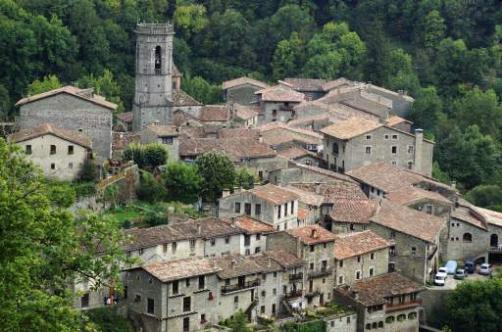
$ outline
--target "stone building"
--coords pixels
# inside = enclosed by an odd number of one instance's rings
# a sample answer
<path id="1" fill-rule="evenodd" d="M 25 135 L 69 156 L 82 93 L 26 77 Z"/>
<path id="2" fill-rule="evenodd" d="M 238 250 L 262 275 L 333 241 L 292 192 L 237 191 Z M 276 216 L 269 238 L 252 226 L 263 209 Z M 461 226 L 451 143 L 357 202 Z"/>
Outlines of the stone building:
<path id="1" fill-rule="evenodd" d="M 241 243 L 241 249 L 240 254 L 247 256 L 254 253 L 255 254 L 262 252 L 266 249 L 266 236 L 275 230 L 272 225 L 265 223 L 246 215 L 235 217 L 230 218 L 232 225 L 242 230 L 244 234 L 243 239 L 243 243 Z"/>
<path id="2" fill-rule="evenodd" d="M 363 231 L 367 229 L 370 222 L 370 218 L 376 214 L 379 208 L 378 201 L 364 198 L 337 198 L 333 200 L 334 205 L 328 216 L 324 220 L 324 224 L 326 228 L 335 232 L 347 233 L 348 232 Z"/>
<path id="3" fill-rule="evenodd" d="M 246 215 L 272 226 L 278 230 L 284 230 L 297 227 L 298 205 L 298 196 L 287 190 L 271 184 L 266 184 L 249 190 L 245 190 L 223 197 L 219 201 L 218 217 L 223 218 L 228 218 Z"/>
<path id="4" fill-rule="evenodd" d="M 335 264 L 334 275 L 335 284 L 339 286 L 344 284 L 351 285 L 360 280 L 387 273 L 388 272 L 389 254 L 390 243 L 372 231 L 366 230 L 367 231 L 337 234 L 337 239 L 335 240 L 334 253 Z"/>
<path id="5" fill-rule="evenodd" d="M 299 196 L 299 208 L 304 210 L 306 214 L 305 219 L 305 224 L 299 224 L 299 226 L 304 226 L 308 225 L 317 224 L 324 220 L 324 217 L 329 214 L 333 207 L 333 202 L 328 198 L 324 196 L 311 191 L 305 190 L 300 188 L 293 185 L 288 185 L 283 188 L 294 193 Z"/>
<path id="6" fill-rule="evenodd" d="M 283 150 L 292 147 L 299 147 L 307 150 L 311 152 L 316 153 L 322 150 L 323 138 L 320 134 L 309 130 L 291 127 L 286 124 L 277 122 L 272 122 L 258 127 L 263 142 L 278 150 Z"/>
<path id="7" fill-rule="evenodd" d="M 258 119 L 260 112 L 260 108 L 255 105 L 248 105 L 232 104 L 233 115 L 233 119 L 235 123 L 236 123 L 240 126 L 247 128 L 254 128 L 258 123 Z"/>
<path id="8" fill-rule="evenodd" d="M 432 157 L 434 142 L 424 139 L 422 130 L 416 130 L 414 134 L 396 129 L 378 121 L 366 120 L 358 118 L 352 118 L 333 124 L 321 130 L 324 135 L 323 150 L 324 159 L 328 164 L 330 169 L 343 173 L 379 161 L 389 161 L 394 165 L 414 170 L 422 174 L 430 176 L 432 169 Z"/>
<path id="9" fill-rule="evenodd" d="M 292 89 L 289 85 L 283 82 L 279 82 L 279 84 L 271 87 L 256 91 L 255 94 L 257 97 L 257 104 L 261 107 L 261 112 L 259 118 L 259 122 L 260 124 L 272 122 L 286 122 L 296 117 L 294 109 L 294 106 L 305 100 L 305 95 Z"/>
<path id="10" fill-rule="evenodd" d="M 180 146 L 179 138 L 180 134 L 178 129 L 172 125 L 148 124 L 140 133 L 141 140 L 141 144 L 156 143 L 162 144 L 168 152 L 168 157 L 169 161 L 175 161 L 179 160 L 179 144 Z"/>
<path id="11" fill-rule="evenodd" d="M 441 247 L 441 243 L 446 240 L 447 233 L 446 220 L 435 216 L 393 203 L 387 200 L 381 200 L 378 212 L 370 218 L 370 222 L 368 228 L 390 242 L 389 271 L 399 271 L 405 276 L 423 284 L 431 280 L 439 265 L 440 260 L 442 256 Z"/>
<path id="12" fill-rule="evenodd" d="M 269 85 L 263 82 L 247 77 L 240 77 L 222 83 L 222 87 L 224 94 L 224 98 L 227 103 L 235 103 L 243 105 L 247 105 L 256 102 L 255 92 L 259 90 L 264 89 L 269 87 Z"/>
<path id="13" fill-rule="evenodd" d="M 83 166 L 87 159 L 91 157 L 92 145 L 91 140 L 86 136 L 79 132 L 58 128 L 48 123 L 44 123 L 36 127 L 28 129 L 23 129 L 7 137 L 12 142 L 20 146 L 25 153 L 28 159 L 41 168 L 45 175 L 50 178 L 55 178 L 59 180 L 71 181 L 78 178 Z"/>
<path id="14" fill-rule="evenodd" d="M 284 82 L 291 86 L 293 89 L 304 94 L 307 100 L 315 100 L 320 98 L 325 95 L 326 92 L 323 87 L 327 81 L 323 79 L 301 78 L 285 78 Z"/>
<path id="15" fill-rule="evenodd" d="M 278 151 L 278 155 L 301 164 L 318 167 L 322 164 L 322 160 L 317 155 L 312 152 L 302 148 L 295 146 L 291 146 L 291 147 Z"/>
<path id="16" fill-rule="evenodd" d="M 305 261 L 305 272 L 303 277 L 305 290 L 305 296 L 307 299 L 307 306 L 316 306 L 325 304 L 332 300 L 334 259 L 333 255 L 336 235 L 317 225 L 307 226 L 285 231 L 270 234 L 267 238 L 267 250 L 272 251 L 281 249 L 289 251 Z"/>
<path id="17" fill-rule="evenodd" d="M 373 330 L 388 332 L 402 331 L 405 332 L 419 332 L 419 315 L 421 308 L 422 302 L 418 294 L 426 289 L 423 286 L 395 272 L 393 272 L 357 281 L 351 286 L 346 285 L 335 288 L 334 295 L 335 301 L 354 308 L 358 314 L 357 327 L 358 332 Z"/>
<path id="18" fill-rule="evenodd" d="M 92 89 L 81 89 L 71 86 L 66 86 L 61 88 L 24 98 L 18 101 L 15 105 L 20 107 L 20 115 L 16 122 L 20 129 L 30 129 L 41 125 L 45 123 L 49 123 L 58 128 L 62 129 L 75 131 L 85 135 L 91 140 L 92 144 L 93 152 L 99 164 L 111 157 L 112 153 L 112 113 L 116 110 L 117 105 L 107 101 L 102 97 L 94 94 Z"/>

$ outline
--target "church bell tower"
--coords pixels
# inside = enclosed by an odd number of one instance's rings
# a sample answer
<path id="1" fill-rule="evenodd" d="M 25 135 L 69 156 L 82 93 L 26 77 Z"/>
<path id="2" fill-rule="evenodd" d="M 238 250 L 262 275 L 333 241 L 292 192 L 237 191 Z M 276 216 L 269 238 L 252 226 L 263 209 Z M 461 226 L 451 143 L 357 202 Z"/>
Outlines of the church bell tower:
<path id="1" fill-rule="evenodd" d="M 133 105 L 133 131 L 139 131 L 149 124 L 154 123 L 166 124 L 170 122 L 171 118 L 170 102 L 172 94 L 173 56 L 173 42 L 174 30 L 172 24 L 168 23 L 139 23 L 136 28 L 136 55 L 135 78 L 135 93 Z"/>

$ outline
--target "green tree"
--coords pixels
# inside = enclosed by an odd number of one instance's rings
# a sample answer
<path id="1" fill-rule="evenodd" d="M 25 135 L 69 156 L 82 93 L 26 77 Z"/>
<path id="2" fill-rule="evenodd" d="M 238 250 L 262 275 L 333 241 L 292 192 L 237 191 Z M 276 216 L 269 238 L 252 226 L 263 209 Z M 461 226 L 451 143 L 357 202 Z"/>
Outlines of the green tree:
<path id="1" fill-rule="evenodd" d="M 249 189 L 252 188 L 257 180 L 255 175 L 250 172 L 251 171 L 244 167 L 240 167 L 236 172 L 236 185 L 245 189 Z"/>
<path id="2" fill-rule="evenodd" d="M 27 88 L 27 95 L 30 96 L 38 94 L 63 87 L 59 79 L 56 75 L 49 75 L 44 77 L 43 78 L 42 80 L 38 80 L 38 79 L 29 84 Z"/>
<path id="3" fill-rule="evenodd" d="M 159 143 L 141 144 L 132 143 L 126 147 L 123 153 L 123 160 L 133 160 L 137 164 L 139 168 L 147 170 L 152 171 L 157 167 L 166 164 L 168 156 L 167 150 Z"/>
<path id="4" fill-rule="evenodd" d="M 198 172 L 202 179 L 201 186 L 201 195 L 205 201 L 212 202 L 216 202 L 224 189 L 232 189 L 235 182 L 236 174 L 234 165 L 227 155 L 217 152 L 209 152 L 199 156 L 196 160 L 196 165 Z"/>
<path id="5" fill-rule="evenodd" d="M 109 70 L 105 69 L 101 76 L 96 76 L 92 74 L 84 76 L 78 80 L 77 85 L 82 88 L 93 88 L 96 94 L 101 95 L 105 97 L 110 101 L 118 105 L 117 112 L 118 114 L 124 110 L 124 107 L 120 97 L 121 93 L 121 90 L 119 85 L 114 79 L 113 73 Z"/>
<path id="6" fill-rule="evenodd" d="M 93 182 L 97 180 L 98 176 L 97 168 L 93 159 L 89 158 L 87 158 L 84 162 L 80 171 L 79 176 L 79 180 L 85 182 Z"/>
<path id="7" fill-rule="evenodd" d="M 204 104 L 214 104 L 220 102 L 222 96 L 222 92 L 220 87 L 209 83 L 201 77 L 197 76 L 192 78 L 188 77 L 182 81 L 182 86 L 183 90 L 196 99 Z"/>
<path id="8" fill-rule="evenodd" d="M 249 326 L 248 328 L 248 323 L 246 315 L 242 310 L 240 310 L 235 313 L 230 318 L 226 320 L 225 325 L 229 327 L 230 328 L 232 332 L 251 332 L 252 330 Z"/>
<path id="9" fill-rule="evenodd" d="M 104 285 L 118 285 L 120 267 L 125 257 L 121 248 L 122 236 L 115 224 L 107 219 L 91 215 L 76 219 L 55 201 L 51 200 L 55 195 L 47 195 L 50 184 L 43 181 L 41 174 L 19 152 L 18 148 L 0 139 L 0 228 L 2 232 L 0 267 L 0 295 L 2 302 L 0 309 L 0 320 L 4 331 L 80 331 L 82 322 L 80 313 L 73 308 L 73 295 L 67 291 L 69 283 L 88 280 L 98 288 Z"/>
<path id="10" fill-rule="evenodd" d="M 420 47 L 431 48 L 436 48 L 444 37 L 446 28 L 444 22 L 444 20 L 438 10 L 433 10 L 426 15 L 420 18 L 416 31 L 415 41 Z"/>
<path id="11" fill-rule="evenodd" d="M 140 184 L 136 192 L 138 199 L 147 202 L 154 202 L 163 201 L 167 194 L 166 190 L 163 184 L 154 177 L 152 173 L 142 170 L 140 174 Z"/>
<path id="12" fill-rule="evenodd" d="M 446 297 L 446 321 L 449 327 L 454 331 L 463 332 L 472 331 L 495 332 L 499 332 L 502 325 L 502 317 L 500 314 L 502 307 L 502 278 L 494 278 L 485 280 L 476 280 L 460 283 L 454 291 Z"/>
<path id="13" fill-rule="evenodd" d="M 476 205 L 479 206 L 500 211 L 502 210 L 502 188 L 497 185 L 479 185 L 474 188 L 468 192 L 465 196 L 467 200 Z"/>
<path id="14" fill-rule="evenodd" d="M 0 121 L 4 121 L 7 120 L 10 114 L 11 106 L 10 98 L 8 90 L 6 89 L 4 85 L 0 84 Z"/>
<path id="15" fill-rule="evenodd" d="M 289 39 L 283 40 L 278 43 L 274 53 L 272 66 L 273 72 L 273 77 L 278 80 L 288 77 L 295 77 L 299 75 L 305 63 L 305 46 L 298 33 L 293 32 Z"/>
<path id="16" fill-rule="evenodd" d="M 443 100 L 438 96 L 436 88 L 431 86 L 419 89 L 412 107 L 412 111 L 410 115 L 411 119 L 415 124 L 417 126 L 424 129 L 429 132 L 434 132 L 435 127 L 441 119 L 445 116 L 443 112 Z"/>
<path id="17" fill-rule="evenodd" d="M 179 201 L 183 203 L 194 203 L 197 201 L 200 190 L 201 177 L 199 175 L 196 167 L 182 162 L 177 162 L 168 164 L 163 174 L 162 175 L 167 192 L 167 200 L 172 201 Z"/>
<path id="18" fill-rule="evenodd" d="M 191 34 L 200 32 L 208 24 L 208 20 L 206 14 L 206 9 L 203 5 L 199 4 L 189 4 L 185 5 L 177 6 L 175 10 L 173 19 L 176 26 L 178 28 L 184 33 L 186 37 L 189 37 Z"/>

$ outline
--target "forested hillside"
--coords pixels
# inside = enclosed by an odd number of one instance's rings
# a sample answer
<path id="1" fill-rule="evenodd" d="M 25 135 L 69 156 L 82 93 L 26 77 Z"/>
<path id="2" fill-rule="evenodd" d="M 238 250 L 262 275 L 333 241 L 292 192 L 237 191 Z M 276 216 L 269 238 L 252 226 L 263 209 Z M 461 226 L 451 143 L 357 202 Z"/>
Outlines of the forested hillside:
<path id="1" fill-rule="evenodd" d="M 359 0 L 281 0 L 202 0 L 0 0 L 0 112 L 2 119 L 15 114 L 14 102 L 22 96 L 68 83 L 95 87 L 98 92 L 121 105 L 120 110 L 130 110 L 134 81 L 134 27 L 138 21 L 174 21 L 176 30 L 175 61 L 184 75 L 183 89 L 205 103 L 219 102 L 220 96 L 218 85 L 224 80 L 246 75 L 269 81 L 294 76 L 332 79 L 342 76 L 352 79 L 367 81 L 396 90 L 403 89 L 416 98 L 412 120 L 437 141 L 435 175 L 445 181 L 455 179 L 462 190 L 469 191 L 468 197 L 479 205 L 502 209 L 502 105 L 502 2 L 498 0 Z"/>

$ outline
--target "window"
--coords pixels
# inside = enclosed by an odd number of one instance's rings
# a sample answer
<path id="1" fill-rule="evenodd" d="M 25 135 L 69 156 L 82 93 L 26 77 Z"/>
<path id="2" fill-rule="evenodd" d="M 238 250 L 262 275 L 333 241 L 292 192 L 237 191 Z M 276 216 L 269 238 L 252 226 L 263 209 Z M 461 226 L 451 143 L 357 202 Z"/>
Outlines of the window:
<path id="1" fill-rule="evenodd" d="M 191 311 L 191 297 L 184 297 L 183 300 L 183 312 L 186 312 Z"/>
<path id="2" fill-rule="evenodd" d="M 50 145 L 50 154 L 52 155 L 56 154 L 56 145 Z"/>
<path id="3" fill-rule="evenodd" d="M 272 304 L 272 315 L 274 315 L 275 317 L 276 311 L 276 304 Z"/>
<path id="4" fill-rule="evenodd" d="M 370 146 L 366 146 L 365 149 L 365 153 L 367 154 L 371 154 L 372 147 Z"/>
<path id="5" fill-rule="evenodd" d="M 245 255 L 247 256 L 250 255 L 250 249 L 246 249 L 245 251 Z"/>
<path id="6" fill-rule="evenodd" d="M 199 290 L 205 289 L 205 276 L 199 276 L 198 281 L 198 286 Z"/>
<path id="7" fill-rule="evenodd" d="M 281 207 L 283 206 L 279 205 L 277 206 L 278 210 L 277 217 L 279 220 L 281 217 Z"/>
<path id="8" fill-rule="evenodd" d="M 261 204 L 255 204 L 255 214 L 256 216 L 260 216 L 261 214 Z"/>
<path id="9" fill-rule="evenodd" d="M 346 320 L 347 324 L 350 324 L 351 320 L 349 315 Z"/>
<path id="10" fill-rule="evenodd" d="M 240 202 L 235 202 L 234 208 L 234 212 L 236 213 L 240 213 L 241 207 L 241 206 Z"/>
<path id="11" fill-rule="evenodd" d="M 361 260 L 361 256 L 357 256 L 357 261 L 359 264 Z"/>
<path id="12" fill-rule="evenodd" d="M 207 322 L 206 320 L 206 316 L 205 314 L 201 314 L 200 319 L 201 324 L 205 324 Z"/>
<path id="13" fill-rule="evenodd" d="M 366 140 L 371 140 L 372 136 L 373 135 L 366 135 Z"/>
<path id="14" fill-rule="evenodd" d="M 161 61 L 161 48 L 160 46 L 156 46 L 155 49 L 155 58 L 154 62 L 155 70 L 155 74 L 158 75 L 161 73 L 162 62 Z"/>
<path id="15" fill-rule="evenodd" d="M 261 291 L 261 296 L 264 297 L 266 296 L 266 291 L 264 290 Z"/>
<path id="16" fill-rule="evenodd" d="M 275 288 L 274 287 L 272 292 L 274 296 L 275 295 L 277 294 L 277 289 Z"/>
<path id="17" fill-rule="evenodd" d="M 344 277 L 343 276 L 339 276 L 338 280 L 338 284 L 343 284 L 344 280 Z"/>
<path id="18" fill-rule="evenodd" d="M 196 240 L 194 239 L 190 240 L 189 239 L 190 250 L 193 251 L 195 250 Z"/>
<path id="19" fill-rule="evenodd" d="M 413 154 L 414 152 L 414 147 L 413 145 L 409 145 L 408 144 L 407 149 L 408 154 Z"/>
<path id="20" fill-rule="evenodd" d="M 216 239 L 212 238 L 211 240 L 210 238 L 210 244 L 211 246 L 215 246 Z"/>
<path id="21" fill-rule="evenodd" d="M 73 145 L 69 145 L 68 148 L 68 155 L 73 155 L 74 153 L 74 147 Z"/>
<path id="22" fill-rule="evenodd" d="M 411 320 L 415 319 L 417 317 L 417 313 L 416 312 L 412 312 L 408 314 L 408 319 Z"/>
<path id="23" fill-rule="evenodd" d="M 412 247 L 411 250 L 411 254 L 412 256 L 416 256 L 416 247 Z"/>
<path id="24" fill-rule="evenodd" d="M 391 231 L 390 234 L 390 239 L 395 239 L 396 233 L 393 231 Z"/>
<path id="25" fill-rule="evenodd" d="M 89 293 L 84 294 L 81 298 L 81 307 L 84 308 L 89 307 Z"/>
<path id="26" fill-rule="evenodd" d="M 397 146 L 392 146 L 391 149 L 391 153 L 395 155 L 396 153 L 397 155 Z"/>
<path id="27" fill-rule="evenodd" d="M 155 306 L 154 303 L 154 299 L 148 298 L 147 301 L 147 313 L 150 314 L 154 314 L 154 310 Z"/>
<path id="28" fill-rule="evenodd" d="M 371 330 L 371 324 L 369 323 L 366 324 L 366 329 L 369 330 Z"/>
<path id="29" fill-rule="evenodd" d="M 163 253 L 167 253 L 168 246 L 169 245 L 165 244 L 163 246 Z"/>
<path id="30" fill-rule="evenodd" d="M 310 263 L 310 267 L 309 265 L 310 270 L 314 270 L 314 263 Z"/>
<path id="31" fill-rule="evenodd" d="M 172 245 L 172 253 L 175 253 L 177 248 L 177 242 L 173 242 Z"/>
<path id="32" fill-rule="evenodd" d="M 226 236 L 228 237 L 225 237 L 225 244 L 229 244 L 230 242 L 230 237 Z"/>
<path id="33" fill-rule="evenodd" d="M 339 150 L 339 147 L 337 143 L 333 143 L 332 150 L 333 154 L 338 154 Z"/>
<path id="34" fill-rule="evenodd" d="M 339 262 L 339 266 L 340 268 L 343 267 L 343 260 L 340 260 Z"/>
<path id="35" fill-rule="evenodd" d="M 176 280 L 174 282 L 173 280 L 172 287 L 172 293 L 173 295 L 177 295 L 179 292 L 179 282 L 180 281 Z"/>
<path id="36" fill-rule="evenodd" d="M 31 155 L 32 153 L 32 146 L 30 145 L 26 145 L 25 148 L 25 152 L 27 155 Z"/>
<path id="37" fill-rule="evenodd" d="M 291 204 L 291 214 L 295 213 L 294 212 L 294 201 L 292 201 Z"/>
<path id="38" fill-rule="evenodd" d="M 389 135 L 387 134 L 385 134 L 384 137 L 385 140 L 388 140 L 389 139 Z"/>
<path id="39" fill-rule="evenodd" d="M 189 317 L 185 317 L 184 319 L 183 317 L 183 332 L 189 332 L 190 330 L 190 319 Z"/>
<path id="40" fill-rule="evenodd" d="M 142 249 L 141 247 L 138 251 L 139 255 L 142 255 L 144 251 L 143 247 Z"/>
<path id="41" fill-rule="evenodd" d="M 51 166 L 50 166 L 52 170 L 55 170 L 55 163 L 51 163 Z"/>
<path id="42" fill-rule="evenodd" d="M 374 269 L 372 268 L 370 268 L 369 271 L 369 276 L 372 277 L 374 273 Z"/>
<path id="43" fill-rule="evenodd" d="M 161 140 L 163 144 L 172 145 L 173 143 L 173 137 L 162 137 Z"/>
<path id="44" fill-rule="evenodd" d="M 381 322 L 378 322 L 378 328 L 383 328 L 384 324 L 383 326 L 383 321 L 379 321 Z"/>
<path id="45" fill-rule="evenodd" d="M 466 242 L 472 242 L 472 234 L 468 233 L 464 233 L 463 236 L 463 241 Z"/>
<path id="46" fill-rule="evenodd" d="M 370 255 L 370 259 L 373 260 L 374 258 L 374 253 L 371 253 Z"/>
<path id="47" fill-rule="evenodd" d="M 397 134 L 393 134 L 392 137 L 393 140 L 397 140 L 398 139 L 398 135 Z"/>
<path id="48" fill-rule="evenodd" d="M 234 304 L 240 303 L 239 302 L 239 298 L 240 297 L 236 296 L 234 298 Z"/>
<path id="49" fill-rule="evenodd" d="M 356 280 L 359 280 L 361 277 L 361 272 L 360 271 L 356 271 Z"/>
<path id="50" fill-rule="evenodd" d="M 265 314 L 265 307 L 263 304 L 260 308 L 260 312 L 261 314 Z"/>
<path id="51" fill-rule="evenodd" d="M 321 263 L 321 269 L 322 271 L 326 271 L 327 269 L 327 260 L 323 260 Z"/>
<path id="52" fill-rule="evenodd" d="M 256 234 L 256 239 L 258 242 L 261 238 L 261 234 Z"/>
<path id="53" fill-rule="evenodd" d="M 190 278 L 188 278 L 186 279 L 185 280 L 186 287 L 190 287 Z"/>
<path id="54" fill-rule="evenodd" d="M 310 245 L 309 248 L 310 246 L 310 252 L 314 252 L 315 248 L 314 245 Z"/>
<path id="55" fill-rule="evenodd" d="M 247 215 L 251 215 L 251 203 L 245 203 L 245 214 Z"/>
<path id="56" fill-rule="evenodd" d="M 256 254 L 261 252 L 261 248 L 260 247 L 256 247 L 255 250 L 255 252 Z"/>
<path id="57" fill-rule="evenodd" d="M 407 166 L 408 164 L 408 169 L 410 169 L 410 171 L 413 167 L 413 162 L 412 161 L 408 161 Z"/>
<path id="58" fill-rule="evenodd" d="M 73 164 L 71 161 L 68 165 L 69 170 L 70 169 L 73 169 Z"/>
<path id="59" fill-rule="evenodd" d="M 141 302 L 141 295 L 137 294 L 136 293 L 134 300 L 135 303 L 137 303 Z"/>
<path id="60" fill-rule="evenodd" d="M 285 203 L 284 206 L 284 216 L 287 216 L 288 214 L 288 203 Z"/>

